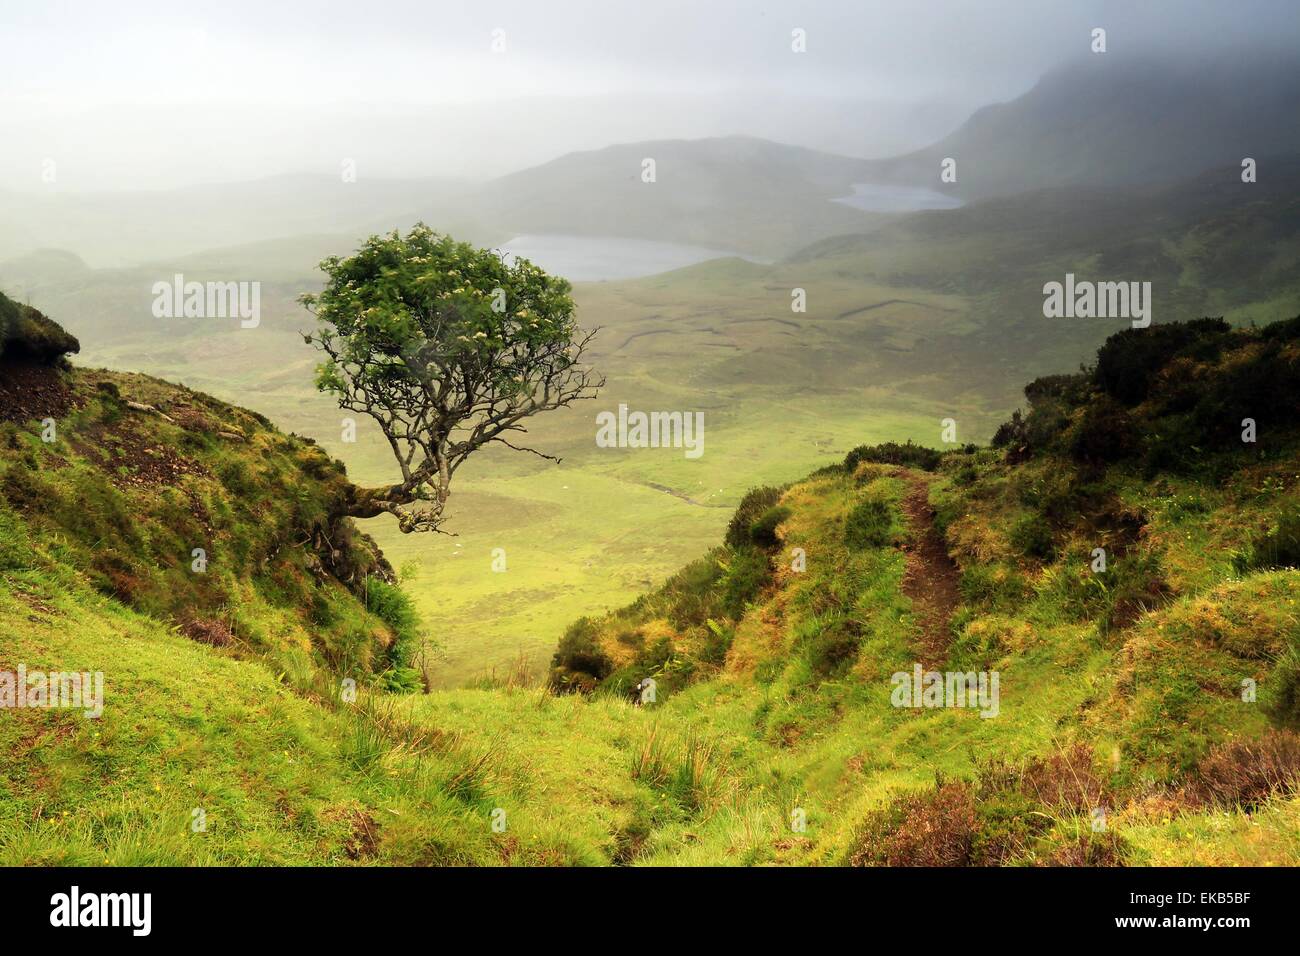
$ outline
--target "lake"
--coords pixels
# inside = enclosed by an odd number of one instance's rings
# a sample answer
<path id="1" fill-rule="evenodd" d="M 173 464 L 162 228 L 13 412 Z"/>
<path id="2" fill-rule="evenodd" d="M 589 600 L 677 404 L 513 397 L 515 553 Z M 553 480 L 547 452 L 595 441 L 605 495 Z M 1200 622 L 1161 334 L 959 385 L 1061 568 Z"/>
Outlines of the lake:
<path id="1" fill-rule="evenodd" d="M 749 258 L 732 251 L 668 242 L 635 239 L 549 234 L 520 235 L 499 247 L 509 260 L 516 256 L 525 258 L 552 274 L 580 282 L 633 278 L 661 273 L 713 259 L 733 257 Z"/>
<path id="2" fill-rule="evenodd" d="M 949 194 L 928 188 L 873 184 L 854 184 L 852 195 L 837 198 L 832 201 L 865 211 L 878 212 L 905 212 L 959 208 L 964 205 L 963 201 Z"/>

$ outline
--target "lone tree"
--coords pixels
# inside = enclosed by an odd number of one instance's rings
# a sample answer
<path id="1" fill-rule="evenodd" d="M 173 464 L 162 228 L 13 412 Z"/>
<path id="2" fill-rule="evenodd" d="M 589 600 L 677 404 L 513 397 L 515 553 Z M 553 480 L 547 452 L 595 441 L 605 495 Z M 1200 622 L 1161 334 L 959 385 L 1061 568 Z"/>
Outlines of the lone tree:
<path id="1" fill-rule="evenodd" d="M 352 517 L 372 517 L 385 512 L 395 515 L 403 532 L 439 530 L 454 473 L 474 451 L 493 442 L 559 462 L 558 458 L 512 443 L 528 416 L 594 396 L 604 382 L 581 363 L 595 331 L 583 333 L 576 325 L 570 284 L 521 259 L 509 264 L 498 253 L 453 240 L 420 223 L 407 235 L 372 236 L 352 257 L 328 257 L 320 264 L 328 279 L 324 291 L 299 299 L 319 320 L 319 329 L 303 337 L 326 355 L 317 372 L 316 387 L 337 397 L 340 408 L 368 414 L 379 424 L 400 469 L 401 481 L 382 488 L 354 488 L 346 507 Z"/>

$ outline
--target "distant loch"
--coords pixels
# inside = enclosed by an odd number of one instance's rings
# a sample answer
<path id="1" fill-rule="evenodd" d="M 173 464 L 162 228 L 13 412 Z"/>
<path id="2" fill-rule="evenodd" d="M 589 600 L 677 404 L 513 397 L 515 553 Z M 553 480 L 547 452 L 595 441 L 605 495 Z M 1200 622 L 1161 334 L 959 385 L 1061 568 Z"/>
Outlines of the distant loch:
<path id="1" fill-rule="evenodd" d="M 926 188 L 876 184 L 852 184 L 852 195 L 836 198 L 832 201 L 865 211 L 902 213 L 915 211 L 953 209 L 964 205 L 963 200 L 944 192 Z"/>
<path id="2" fill-rule="evenodd" d="M 519 257 L 527 259 L 549 272 L 579 282 L 623 279 L 652 275 L 719 258 L 744 258 L 750 261 L 760 261 L 737 252 L 655 240 L 552 234 L 528 234 L 515 237 L 499 247 L 509 261 Z"/>

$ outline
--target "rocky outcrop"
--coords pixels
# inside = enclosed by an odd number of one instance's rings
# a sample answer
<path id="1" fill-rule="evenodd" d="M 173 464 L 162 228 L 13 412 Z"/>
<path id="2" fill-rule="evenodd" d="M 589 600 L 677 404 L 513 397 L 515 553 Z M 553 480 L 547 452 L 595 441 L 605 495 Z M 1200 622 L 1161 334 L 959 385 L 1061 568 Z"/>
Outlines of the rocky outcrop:
<path id="1" fill-rule="evenodd" d="M 60 364 L 67 355 L 79 352 L 81 343 L 59 325 L 34 308 L 15 302 L 0 292 L 0 363 L 34 363 L 48 365 Z"/>

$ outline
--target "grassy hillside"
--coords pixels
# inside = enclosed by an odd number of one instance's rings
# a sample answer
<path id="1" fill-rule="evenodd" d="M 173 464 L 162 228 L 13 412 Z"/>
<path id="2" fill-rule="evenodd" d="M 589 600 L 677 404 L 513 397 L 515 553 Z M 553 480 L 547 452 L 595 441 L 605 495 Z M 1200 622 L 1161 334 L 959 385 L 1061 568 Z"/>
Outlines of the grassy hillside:
<path id="1" fill-rule="evenodd" d="M 623 610 L 573 623 L 557 651 L 550 689 L 507 677 L 466 690 L 396 693 L 394 651 L 417 624 L 371 545 L 328 519 L 344 475 L 321 451 L 230 405 L 145 377 L 6 361 L 2 373 L 41 376 L 43 409 L 6 405 L 0 476 L 0 662 L 6 668 L 103 670 L 106 687 L 104 716 L 32 708 L 5 711 L 0 856 L 4 863 L 1131 864 L 1300 862 L 1296 688 L 1300 685 L 1300 430 L 1300 322 L 1236 331 L 1216 321 L 1115 336 L 1087 372 L 1038 380 L 1025 390 L 1029 406 L 999 430 L 996 447 L 937 452 L 911 443 L 867 446 L 791 485 L 753 490 L 730 520 L 720 545 Z M 987 718 L 976 708 L 895 706 L 893 676 L 915 668 L 1000 675 L 1000 695 Z M 207 572 L 190 571 L 190 540 L 209 542 Z M 646 676 L 656 679 L 656 699 L 635 707 L 631 691 Z M 1240 441 L 1241 418 L 1257 418 L 1257 442 Z M 42 416 L 56 420 L 57 440 L 42 442 Z M 346 674 L 360 682 L 355 702 L 341 691 Z M 1094 571 L 1096 547 L 1107 550 L 1106 571 Z"/>
<path id="2" fill-rule="evenodd" d="M 164 620 L 195 639 L 217 646 L 270 655 L 288 667 L 325 666 L 358 676 L 388 674 L 401 665 L 395 629 L 368 611 L 364 601 L 391 585 L 393 572 L 371 542 L 340 514 L 349 485 L 342 466 L 308 440 L 282 434 L 263 417 L 144 375 L 68 368 L 33 360 L 13 348 L 0 361 L 0 490 L 10 567 L 30 563 L 51 573 L 49 588 L 72 572 L 89 587 L 137 611 Z"/>
<path id="3" fill-rule="evenodd" d="M 418 649 L 425 636 L 383 556 L 336 508 L 348 484 L 341 466 L 309 441 L 280 432 L 264 418 L 193 391 L 140 375 L 69 368 L 30 357 L 46 330 L 0 357 L 0 670 L 103 672 L 103 715 L 89 719 L 79 710 L 21 707 L 2 711 L 4 796 L 0 796 L 0 859 L 6 864 L 234 864 L 591 862 L 594 850 L 573 840 L 582 823 L 551 814 L 531 824 L 517 819 L 508 837 L 494 839 L 489 813 L 535 782 L 525 768 L 500 762 L 498 744 L 413 719 L 397 703 L 420 686 Z"/>
<path id="4" fill-rule="evenodd" d="M 1299 320 L 1259 331 L 1233 331 L 1217 321 L 1116 336 L 1088 372 L 1037 381 L 1026 390 L 1032 408 L 1000 429 L 997 448 L 938 453 L 913 445 L 864 447 L 799 484 L 751 491 L 732 521 L 725 545 L 685 569 L 662 589 L 605 618 L 576 622 L 560 644 L 551 674 L 555 688 L 621 697 L 648 675 L 656 680 L 657 714 L 705 714 L 720 734 L 709 753 L 745 754 L 709 810 L 684 858 L 701 861 L 735 852 L 737 805 L 746 807 L 770 838 L 750 859 L 865 864 L 1114 863 L 1296 863 L 1300 751 L 1295 704 L 1300 646 L 1300 459 L 1295 396 L 1300 395 Z M 1001 704 L 988 720 L 971 709 L 893 707 L 890 675 L 919 665 L 941 671 L 1001 675 Z M 807 836 L 777 836 L 784 815 L 799 807 L 809 815 Z M 1242 443 L 1240 421 L 1254 413 L 1261 426 L 1258 442 Z M 936 528 L 945 546 L 937 557 L 926 543 Z M 1108 564 L 1098 572 L 1095 548 L 1105 548 Z"/>

